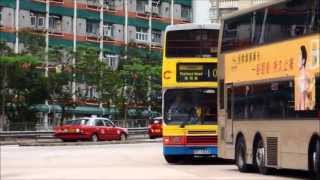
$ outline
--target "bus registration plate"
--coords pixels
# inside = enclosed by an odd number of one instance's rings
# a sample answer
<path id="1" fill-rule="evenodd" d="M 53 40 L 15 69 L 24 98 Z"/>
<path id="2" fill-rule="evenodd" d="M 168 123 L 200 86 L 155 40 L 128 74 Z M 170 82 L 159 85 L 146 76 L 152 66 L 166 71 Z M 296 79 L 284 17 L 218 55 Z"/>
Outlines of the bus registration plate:
<path id="1" fill-rule="evenodd" d="M 210 153 L 211 152 L 207 149 L 195 149 L 194 151 L 193 149 L 193 154 L 198 155 L 209 155 Z"/>

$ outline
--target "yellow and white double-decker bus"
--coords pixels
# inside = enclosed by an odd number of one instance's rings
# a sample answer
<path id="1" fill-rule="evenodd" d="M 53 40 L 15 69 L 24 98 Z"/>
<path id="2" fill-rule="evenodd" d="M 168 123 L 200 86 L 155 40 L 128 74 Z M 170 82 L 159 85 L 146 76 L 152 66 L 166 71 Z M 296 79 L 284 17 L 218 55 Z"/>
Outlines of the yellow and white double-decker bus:
<path id="1" fill-rule="evenodd" d="M 184 24 L 182 25 L 176 25 L 168 26 L 166 30 L 165 41 L 163 56 L 162 82 L 163 92 L 163 151 L 165 159 L 170 163 L 175 163 L 188 156 L 217 156 L 217 57 L 217 50 L 219 29 L 219 25 L 213 25 Z"/>
<path id="2" fill-rule="evenodd" d="M 278 169 L 282 168 L 291 169 L 310 170 L 316 179 L 320 179 L 320 38 L 319 30 L 320 24 L 320 0 L 276 0 L 250 9 L 237 12 L 224 18 L 220 32 L 219 45 L 219 64 L 218 68 L 219 86 L 219 105 L 218 109 L 219 141 L 219 156 L 223 158 L 234 159 L 240 171 L 246 171 L 250 165 L 263 174 L 268 173 L 270 169 Z"/>

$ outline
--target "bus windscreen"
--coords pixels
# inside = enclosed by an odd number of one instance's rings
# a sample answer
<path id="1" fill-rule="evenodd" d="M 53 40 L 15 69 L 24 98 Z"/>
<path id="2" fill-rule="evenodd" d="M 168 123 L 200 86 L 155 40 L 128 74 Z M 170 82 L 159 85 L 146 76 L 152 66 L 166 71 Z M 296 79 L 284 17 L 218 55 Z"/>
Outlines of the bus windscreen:
<path id="1" fill-rule="evenodd" d="M 217 53 L 218 39 L 219 31 L 210 29 L 197 29 L 193 30 L 186 30 L 168 31 L 166 38 L 166 57 L 170 58 L 171 57 L 217 57 Z"/>
<path id="2" fill-rule="evenodd" d="M 165 104 L 164 105 L 164 120 L 166 124 L 176 125 L 180 125 L 185 124 L 183 125 L 198 124 L 215 124 L 217 120 L 216 100 L 217 100 L 217 89 L 173 89 L 165 91 L 164 100 Z"/>

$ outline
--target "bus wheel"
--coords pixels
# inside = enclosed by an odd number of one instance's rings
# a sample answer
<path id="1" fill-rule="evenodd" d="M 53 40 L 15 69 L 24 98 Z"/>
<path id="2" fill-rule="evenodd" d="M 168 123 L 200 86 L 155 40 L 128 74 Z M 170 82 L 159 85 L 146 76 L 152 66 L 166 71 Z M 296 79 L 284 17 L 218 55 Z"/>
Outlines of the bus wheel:
<path id="1" fill-rule="evenodd" d="M 262 174 L 267 174 L 269 173 L 269 169 L 270 168 L 266 167 L 266 161 L 265 163 L 266 157 L 265 153 L 266 153 L 264 145 L 262 139 L 259 139 L 257 143 L 256 142 L 256 147 L 254 149 L 254 163 L 257 167 L 259 172 Z"/>
<path id="2" fill-rule="evenodd" d="M 176 155 L 164 155 L 165 160 L 169 163 L 171 164 L 175 164 L 179 162 L 181 159 L 181 157 Z"/>
<path id="3" fill-rule="evenodd" d="M 246 148 L 243 138 L 241 138 L 237 141 L 236 145 L 236 149 L 235 153 L 236 157 L 235 156 L 236 160 L 235 158 L 236 161 L 236 164 L 240 172 L 247 172 L 248 170 L 248 166 L 246 162 Z"/>
<path id="4" fill-rule="evenodd" d="M 314 147 L 313 147 L 310 160 L 311 160 L 311 165 L 310 170 L 312 174 L 313 178 L 313 179 L 318 180 L 320 179 L 320 142 L 319 138 L 316 142 Z"/>

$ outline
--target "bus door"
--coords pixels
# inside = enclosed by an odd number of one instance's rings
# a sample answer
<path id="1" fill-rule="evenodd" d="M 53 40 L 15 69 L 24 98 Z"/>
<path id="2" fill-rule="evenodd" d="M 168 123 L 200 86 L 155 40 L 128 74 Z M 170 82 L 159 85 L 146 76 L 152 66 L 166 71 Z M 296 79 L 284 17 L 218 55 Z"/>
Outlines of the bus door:
<path id="1" fill-rule="evenodd" d="M 232 103 L 233 101 L 233 84 L 227 84 L 226 87 L 226 91 L 227 93 L 225 94 L 226 98 L 226 114 L 225 119 L 226 117 L 225 126 L 225 142 L 228 143 L 233 143 L 233 119 L 232 121 L 233 107 Z"/>

